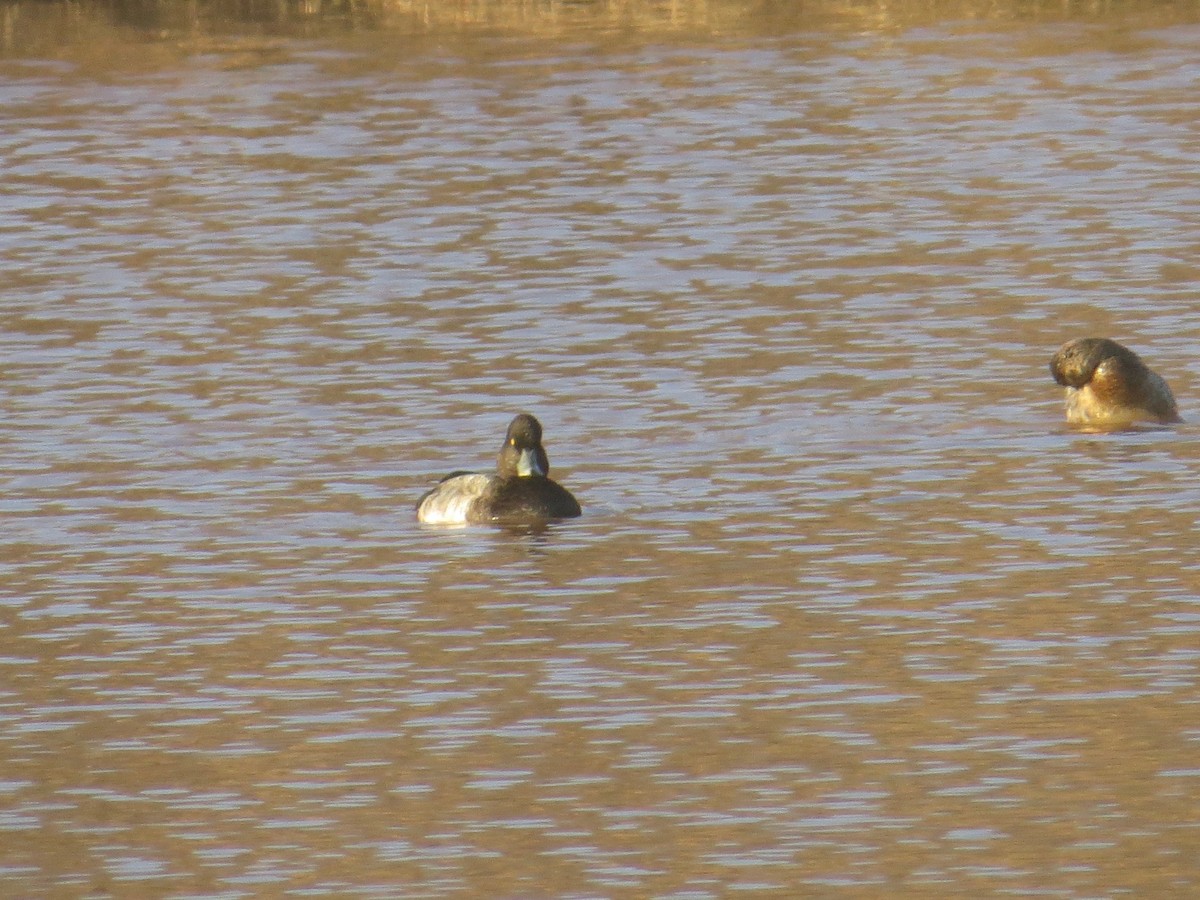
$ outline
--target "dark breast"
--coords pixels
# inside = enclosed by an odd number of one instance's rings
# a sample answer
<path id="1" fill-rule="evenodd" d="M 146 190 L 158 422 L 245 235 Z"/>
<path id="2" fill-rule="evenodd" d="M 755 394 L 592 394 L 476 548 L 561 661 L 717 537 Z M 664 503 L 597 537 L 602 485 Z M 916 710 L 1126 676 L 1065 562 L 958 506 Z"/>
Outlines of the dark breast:
<path id="1" fill-rule="evenodd" d="M 555 518 L 572 518 L 581 515 L 581 508 L 571 493 L 549 478 L 535 477 L 498 478 L 493 484 L 486 502 L 489 510 L 494 518 L 504 520 L 544 519 Z"/>

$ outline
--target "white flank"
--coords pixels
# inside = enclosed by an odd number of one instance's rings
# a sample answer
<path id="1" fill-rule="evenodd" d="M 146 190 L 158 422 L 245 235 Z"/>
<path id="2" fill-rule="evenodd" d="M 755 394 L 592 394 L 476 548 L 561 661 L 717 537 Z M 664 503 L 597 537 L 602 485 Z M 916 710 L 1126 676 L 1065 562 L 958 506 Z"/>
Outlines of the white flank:
<path id="1" fill-rule="evenodd" d="M 418 510 L 418 521 L 426 524 L 455 525 L 467 524 L 471 504 L 483 494 L 492 480 L 492 476 L 484 474 L 468 474 L 455 477 L 442 482 L 422 501 Z"/>

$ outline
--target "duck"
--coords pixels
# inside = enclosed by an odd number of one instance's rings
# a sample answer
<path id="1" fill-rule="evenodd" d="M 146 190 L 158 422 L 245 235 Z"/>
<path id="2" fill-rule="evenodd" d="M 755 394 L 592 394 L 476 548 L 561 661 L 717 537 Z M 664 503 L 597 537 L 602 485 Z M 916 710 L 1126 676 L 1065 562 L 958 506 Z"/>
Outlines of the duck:
<path id="1" fill-rule="evenodd" d="M 1062 345 L 1050 360 L 1050 371 L 1056 382 L 1066 388 L 1066 418 L 1069 424 L 1097 427 L 1125 427 L 1140 423 L 1170 424 L 1181 422 L 1174 396 L 1166 381 L 1146 365 L 1136 353 L 1116 341 L 1106 338 L 1087 337 L 1071 340 Z"/>
<path id="2" fill-rule="evenodd" d="M 489 524 L 540 524 L 551 520 L 573 518 L 581 515 L 581 506 L 570 492 L 549 477 L 549 461 L 542 442 L 543 431 L 541 423 L 532 414 L 520 413 L 511 420 L 498 456 L 495 474 L 456 471 L 444 477 L 436 486 L 421 497 L 417 505 L 417 518 L 420 523 L 443 525 Z"/>

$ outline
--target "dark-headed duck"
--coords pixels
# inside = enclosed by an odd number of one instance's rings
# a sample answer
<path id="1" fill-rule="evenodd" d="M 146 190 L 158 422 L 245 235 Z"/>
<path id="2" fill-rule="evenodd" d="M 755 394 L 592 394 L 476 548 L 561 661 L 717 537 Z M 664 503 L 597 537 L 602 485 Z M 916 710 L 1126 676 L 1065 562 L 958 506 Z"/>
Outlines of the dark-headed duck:
<path id="1" fill-rule="evenodd" d="M 1101 427 L 1118 427 L 1141 423 L 1169 424 L 1181 422 L 1172 392 L 1164 379 L 1145 365 L 1137 354 L 1115 341 L 1105 338 L 1081 338 L 1067 342 L 1055 354 L 1050 363 L 1050 370 L 1056 382 L 1066 387 L 1066 418 L 1070 424 Z"/>
<path id="2" fill-rule="evenodd" d="M 542 441 L 542 426 L 534 416 L 520 413 L 509 424 L 503 445 L 497 459 L 496 474 L 453 472 L 420 499 L 417 508 L 418 521 L 427 524 L 539 523 L 554 519 L 579 517 L 582 509 L 571 493 L 548 477 L 549 463 Z"/>

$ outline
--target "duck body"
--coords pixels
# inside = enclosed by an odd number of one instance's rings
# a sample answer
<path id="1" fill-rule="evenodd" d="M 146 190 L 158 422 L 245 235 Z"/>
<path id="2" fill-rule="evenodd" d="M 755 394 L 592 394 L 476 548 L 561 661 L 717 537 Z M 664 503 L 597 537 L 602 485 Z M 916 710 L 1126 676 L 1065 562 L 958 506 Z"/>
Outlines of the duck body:
<path id="1" fill-rule="evenodd" d="M 417 520 L 426 524 L 456 525 L 500 523 L 537 523 L 555 519 L 579 517 L 581 507 L 570 492 L 548 477 L 549 462 L 541 442 L 542 428 L 536 417 L 523 413 L 512 420 L 497 460 L 496 474 L 455 472 L 447 476 L 418 501 Z"/>
<path id="2" fill-rule="evenodd" d="M 418 506 L 418 520 L 427 524 L 481 524 L 546 520 L 581 516 L 581 508 L 572 494 L 556 482 L 544 476 L 531 476 L 508 478 L 478 473 L 463 473 L 449 476 L 423 497 Z"/>
<path id="3" fill-rule="evenodd" d="M 1082 338 L 1067 342 L 1056 353 L 1050 362 L 1050 371 L 1057 382 L 1066 388 L 1066 419 L 1071 424 L 1098 427 L 1119 427 L 1142 423 L 1170 424 L 1181 422 L 1173 394 L 1166 381 L 1146 365 L 1137 354 L 1115 341 L 1105 338 Z"/>

